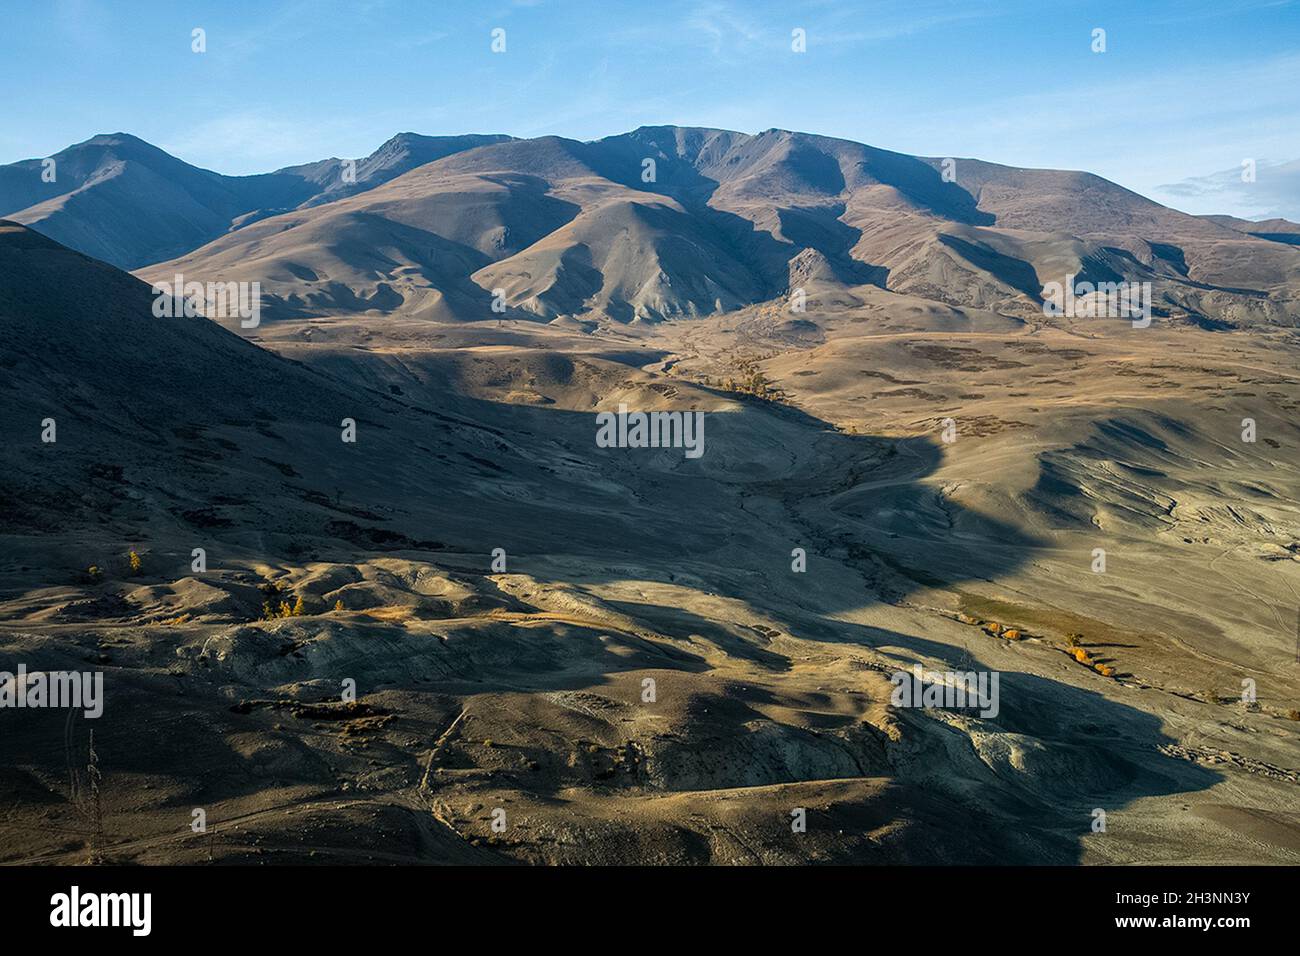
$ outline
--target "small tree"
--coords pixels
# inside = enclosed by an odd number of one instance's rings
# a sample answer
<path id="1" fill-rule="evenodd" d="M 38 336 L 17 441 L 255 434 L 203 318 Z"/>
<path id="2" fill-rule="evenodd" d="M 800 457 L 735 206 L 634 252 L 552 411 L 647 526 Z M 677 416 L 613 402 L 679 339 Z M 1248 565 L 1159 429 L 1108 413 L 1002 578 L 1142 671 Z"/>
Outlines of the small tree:
<path id="1" fill-rule="evenodd" d="M 130 571 L 133 576 L 141 574 L 142 564 L 140 556 L 132 549 L 128 556 Z"/>

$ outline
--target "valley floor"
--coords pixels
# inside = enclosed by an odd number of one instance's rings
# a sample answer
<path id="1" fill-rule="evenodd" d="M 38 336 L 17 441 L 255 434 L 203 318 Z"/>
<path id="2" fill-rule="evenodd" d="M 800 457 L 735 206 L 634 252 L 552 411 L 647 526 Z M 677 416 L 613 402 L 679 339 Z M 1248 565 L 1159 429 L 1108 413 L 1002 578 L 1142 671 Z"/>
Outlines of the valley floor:
<path id="1" fill-rule="evenodd" d="M 3 862 L 260 863 L 1300 863 L 1300 343 L 1291 332 L 945 328 L 868 308 L 798 320 L 764 307 L 690 322 L 599 329 L 522 323 L 445 325 L 354 317 L 265 325 L 259 342 L 370 404 L 358 408 L 356 445 L 340 443 L 332 397 L 315 424 L 260 414 L 252 395 L 246 416 L 187 408 L 164 449 L 128 458 L 102 448 L 79 476 L 51 482 L 51 500 L 9 505 L 0 563 L 0 659 L 38 669 L 103 670 L 108 703 L 97 721 L 55 710 L 11 711 L 0 746 L 0 858 Z M 706 450 L 597 448 L 595 411 L 703 410 Z M 999 712 L 891 707 L 891 675 L 913 668 L 999 674 Z M 102 780 L 97 813 L 87 771 L 90 730 Z M 207 570 L 192 570 L 193 548 L 204 548 Z"/>

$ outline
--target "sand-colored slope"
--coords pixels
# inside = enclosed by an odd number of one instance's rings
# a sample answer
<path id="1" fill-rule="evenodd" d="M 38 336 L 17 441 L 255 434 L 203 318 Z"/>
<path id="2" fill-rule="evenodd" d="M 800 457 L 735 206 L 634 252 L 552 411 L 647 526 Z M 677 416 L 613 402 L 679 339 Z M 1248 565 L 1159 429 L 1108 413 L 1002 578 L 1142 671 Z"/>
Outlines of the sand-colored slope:
<path id="1" fill-rule="evenodd" d="M 1151 282 L 1154 315 L 1209 327 L 1294 325 L 1300 317 L 1300 248 L 1172 210 L 1090 174 L 1005 167 L 958 159 L 953 180 L 942 160 L 917 158 L 840 140 L 773 129 L 753 136 L 719 130 L 652 127 L 584 144 L 552 136 L 462 149 L 340 203 L 302 209 L 233 233 L 178 259 L 141 272 L 148 279 L 182 270 L 200 277 L 262 282 L 281 316 L 327 315 L 370 310 L 451 319 L 498 318 L 483 308 L 500 289 L 510 315 L 625 322 L 711 314 L 757 303 L 785 301 L 812 282 L 845 304 L 871 295 L 872 286 L 961 308 L 994 311 L 1026 321 L 1042 314 L 1041 289 L 1051 281 Z M 412 226 L 416 232 L 395 231 L 389 222 Z"/>

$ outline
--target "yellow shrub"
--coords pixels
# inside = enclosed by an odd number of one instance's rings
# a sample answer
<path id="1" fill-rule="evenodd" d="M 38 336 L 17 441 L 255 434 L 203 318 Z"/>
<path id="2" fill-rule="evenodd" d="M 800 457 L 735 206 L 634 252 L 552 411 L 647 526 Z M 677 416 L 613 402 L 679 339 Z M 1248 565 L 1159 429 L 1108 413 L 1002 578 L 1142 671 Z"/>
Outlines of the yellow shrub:
<path id="1" fill-rule="evenodd" d="M 1115 670 L 1111 667 L 1101 663 L 1094 665 L 1094 669 L 1100 674 L 1105 677 L 1113 677 L 1115 674 Z"/>
<path id="2" fill-rule="evenodd" d="M 337 611 L 341 611 L 345 610 L 344 604 L 341 599 L 336 599 L 333 610 Z"/>
<path id="3" fill-rule="evenodd" d="M 130 550 L 128 558 L 131 574 L 136 575 L 140 574 L 142 567 L 142 562 L 140 556 L 134 550 Z"/>
<path id="4" fill-rule="evenodd" d="M 1084 664 L 1089 663 L 1089 655 L 1083 648 L 1071 648 L 1071 656 L 1078 662 Z"/>

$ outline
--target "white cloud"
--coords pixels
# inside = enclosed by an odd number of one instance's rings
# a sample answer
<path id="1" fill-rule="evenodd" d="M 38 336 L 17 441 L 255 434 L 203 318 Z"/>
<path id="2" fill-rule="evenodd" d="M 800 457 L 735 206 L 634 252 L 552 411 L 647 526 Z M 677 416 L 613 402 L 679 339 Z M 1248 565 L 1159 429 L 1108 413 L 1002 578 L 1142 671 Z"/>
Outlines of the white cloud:
<path id="1" fill-rule="evenodd" d="M 209 168 L 219 165 L 218 171 L 262 172 L 324 157 L 315 153 L 321 140 L 331 140 L 330 130 L 323 130 L 319 124 L 302 124 L 257 112 L 237 112 L 206 119 L 176 137 L 158 142 L 159 147 L 188 162 Z M 334 135 L 343 138 L 343 129 L 333 130 Z"/>
<path id="2" fill-rule="evenodd" d="M 1150 196 L 1169 182 L 1202 175 L 1206 169 L 1224 169 L 1246 157 L 1288 157 L 1300 154 L 1300 97 L 1295 93 L 1300 76 L 1300 53 L 1261 60 L 1189 65 L 1182 69 L 1151 72 L 1115 81 L 1098 81 L 978 102 L 957 98 L 943 109 L 921 112 L 888 128 L 889 142 L 865 140 L 875 145 L 928 155 L 968 156 L 1019 166 L 1086 169 Z M 861 140 L 860 130 L 844 130 L 836 134 Z"/>
<path id="3" fill-rule="evenodd" d="M 1233 215 L 1247 219 L 1283 218 L 1300 222 L 1300 160 L 1285 162 L 1270 162 L 1256 159 L 1253 181 L 1243 180 L 1243 168 L 1239 167 L 1163 185 L 1154 190 L 1155 198 L 1190 212 L 1201 214 L 1217 213 Z"/>

